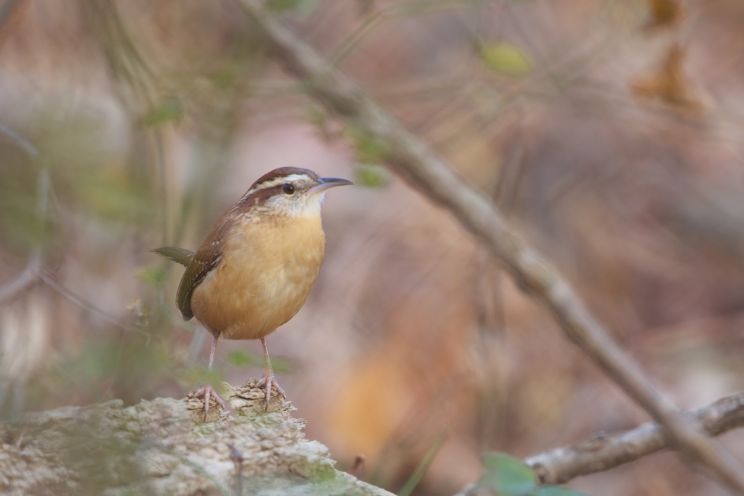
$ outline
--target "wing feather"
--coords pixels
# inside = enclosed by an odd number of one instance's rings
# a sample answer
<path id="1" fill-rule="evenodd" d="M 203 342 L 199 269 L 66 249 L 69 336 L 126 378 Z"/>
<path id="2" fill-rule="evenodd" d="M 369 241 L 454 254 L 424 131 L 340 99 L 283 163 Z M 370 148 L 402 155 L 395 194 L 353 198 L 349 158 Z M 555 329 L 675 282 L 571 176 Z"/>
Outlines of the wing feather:
<path id="1" fill-rule="evenodd" d="M 166 246 L 151 250 L 154 252 L 186 267 L 190 264 L 193 258 L 194 254 L 192 251 L 184 248 Z"/>
<path id="2" fill-rule="evenodd" d="M 204 240 L 187 267 L 181 279 L 177 292 L 177 305 L 185 320 L 190 320 L 193 316 L 191 305 L 191 298 L 194 291 L 210 272 L 219 266 L 222 256 L 224 238 L 235 220 L 229 211 L 219 223 Z"/>

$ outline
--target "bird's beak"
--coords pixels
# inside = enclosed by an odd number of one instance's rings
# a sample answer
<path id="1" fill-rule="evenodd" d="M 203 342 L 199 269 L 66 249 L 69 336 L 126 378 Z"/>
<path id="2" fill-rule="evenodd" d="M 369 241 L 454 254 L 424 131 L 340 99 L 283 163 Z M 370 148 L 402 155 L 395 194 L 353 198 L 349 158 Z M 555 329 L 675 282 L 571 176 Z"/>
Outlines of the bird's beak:
<path id="1" fill-rule="evenodd" d="M 325 177 L 327 178 L 320 178 L 317 184 L 312 187 L 310 191 L 317 192 L 321 192 L 333 187 L 348 185 L 353 185 L 352 181 L 342 178 Z"/>

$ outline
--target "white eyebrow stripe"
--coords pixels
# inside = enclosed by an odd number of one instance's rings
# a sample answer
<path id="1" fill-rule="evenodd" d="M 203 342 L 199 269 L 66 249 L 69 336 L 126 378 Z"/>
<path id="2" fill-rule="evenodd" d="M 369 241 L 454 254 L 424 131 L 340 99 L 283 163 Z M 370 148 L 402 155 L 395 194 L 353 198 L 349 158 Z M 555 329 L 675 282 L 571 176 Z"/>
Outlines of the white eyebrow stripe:
<path id="1" fill-rule="evenodd" d="M 260 183 L 254 187 L 249 190 L 249 193 L 273 187 L 286 182 L 294 182 L 304 180 L 312 180 L 309 175 L 303 174 L 291 174 L 291 175 L 274 178 L 274 179 Z"/>

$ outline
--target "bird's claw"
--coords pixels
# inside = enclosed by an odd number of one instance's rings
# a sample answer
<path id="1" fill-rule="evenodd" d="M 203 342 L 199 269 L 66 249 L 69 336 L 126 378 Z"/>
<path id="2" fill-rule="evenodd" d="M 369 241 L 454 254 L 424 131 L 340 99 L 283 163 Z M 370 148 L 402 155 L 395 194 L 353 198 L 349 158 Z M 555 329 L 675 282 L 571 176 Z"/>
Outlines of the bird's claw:
<path id="1" fill-rule="evenodd" d="M 205 385 L 197 390 L 193 393 L 194 397 L 203 399 L 204 407 L 204 422 L 207 422 L 211 398 L 213 397 L 222 410 L 227 411 L 231 411 L 231 408 L 227 402 L 215 391 L 213 387 L 209 385 Z"/>
<path id="2" fill-rule="evenodd" d="M 286 399 L 286 393 L 282 387 L 278 384 L 273 374 L 266 374 L 258 381 L 257 386 L 262 387 L 266 389 L 265 403 L 265 410 L 269 411 L 268 410 L 271 397 L 272 388 L 276 390 L 279 395 Z"/>

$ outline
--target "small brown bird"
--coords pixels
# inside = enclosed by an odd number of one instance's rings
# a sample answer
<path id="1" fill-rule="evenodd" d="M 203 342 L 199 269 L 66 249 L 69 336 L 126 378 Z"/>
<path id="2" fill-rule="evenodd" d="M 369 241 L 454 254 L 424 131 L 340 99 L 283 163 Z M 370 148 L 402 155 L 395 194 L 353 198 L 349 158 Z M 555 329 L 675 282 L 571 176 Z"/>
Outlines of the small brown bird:
<path id="1" fill-rule="evenodd" d="M 168 247 L 157 248 L 156 252 L 187 267 L 177 290 L 177 305 L 186 321 L 194 317 L 212 334 L 209 364 L 211 370 L 218 339 L 260 339 L 265 359 L 264 376 L 260 384 L 265 387 L 267 409 L 273 384 L 281 391 L 275 380 L 265 337 L 291 319 L 302 307 L 318 275 L 325 251 L 325 238 L 321 220 L 321 206 L 326 190 L 332 187 L 353 184 L 349 180 L 338 178 L 322 178 L 309 169 L 286 167 L 273 170 L 258 179 L 233 207 L 221 217 L 195 253 L 182 248 Z M 225 403 L 209 385 L 198 390 L 204 398 L 206 420 L 211 394 L 225 408 Z"/>

